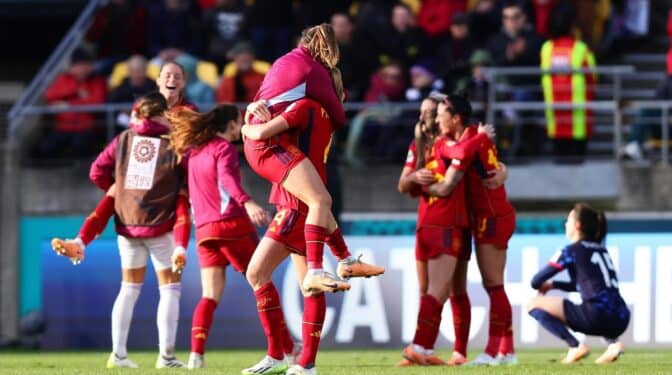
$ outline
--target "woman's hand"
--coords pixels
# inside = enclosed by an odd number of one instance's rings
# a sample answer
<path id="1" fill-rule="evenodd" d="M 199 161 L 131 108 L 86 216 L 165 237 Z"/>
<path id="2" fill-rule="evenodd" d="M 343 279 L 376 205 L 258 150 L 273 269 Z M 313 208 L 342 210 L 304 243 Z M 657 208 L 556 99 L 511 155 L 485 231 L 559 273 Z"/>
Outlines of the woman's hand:
<path id="1" fill-rule="evenodd" d="M 500 168 L 495 170 L 490 173 L 490 177 L 484 180 L 483 181 L 484 185 L 489 189 L 494 189 L 498 188 L 503 185 L 508 177 L 508 170 L 505 164 L 500 162 L 499 164 Z"/>
<path id="2" fill-rule="evenodd" d="M 246 108 L 245 123 L 249 124 L 253 116 L 262 122 L 266 122 L 271 120 L 271 114 L 268 108 L 268 102 L 265 100 L 259 100 L 249 104 Z"/>
<path id="3" fill-rule="evenodd" d="M 248 124 L 241 126 L 241 133 L 243 137 L 244 141 L 246 139 L 255 140 L 259 140 L 258 134 L 254 131 L 253 126 L 247 125 Z"/>
<path id="4" fill-rule="evenodd" d="M 260 227 L 265 226 L 269 224 L 271 220 L 270 214 L 265 210 L 259 206 L 256 202 L 250 200 L 244 203 L 244 207 L 253 224 Z"/>
<path id="5" fill-rule="evenodd" d="M 478 128 L 478 133 L 485 133 L 489 139 L 494 140 L 496 136 L 496 131 L 494 126 L 490 124 L 487 124 L 479 123 Z"/>
<path id="6" fill-rule="evenodd" d="M 417 170 L 414 172 L 412 177 L 414 182 L 421 185 L 429 185 L 435 182 L 434 174 L 429 170 L 425 168 L 424 168 Z"/>
<path id="7" fill-rule="evenodd" d="M 539 294 L 544 295 L 549 291 L 552 289 L 552 282 L 550 281 L 545 281 L 539 288 L 538 290 Z"/>

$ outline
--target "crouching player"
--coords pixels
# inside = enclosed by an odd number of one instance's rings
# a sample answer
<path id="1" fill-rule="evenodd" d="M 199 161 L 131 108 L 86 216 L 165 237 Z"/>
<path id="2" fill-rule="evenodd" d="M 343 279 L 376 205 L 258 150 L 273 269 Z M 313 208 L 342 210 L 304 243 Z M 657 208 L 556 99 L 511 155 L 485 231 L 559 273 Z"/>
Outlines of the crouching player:
<path id="1" fill-rule="evenodd" d="M 535 275 L 531 283 L 542 295 L 534 298 L 528 303 L 528 312 L 545 328 L 554 335 L 567 343 L 570 348 L 562 363 L 569 364 L 577 362 L 589 354 L 589 347 L 578 341 L 567 328 L 586 334 L 604 337 L 609 344 L 606 350 L 595 362 L 601 364 L 615 361 L 623 352 L 623 344 L 617 340 L 627 328 L 630 318 L 630 312 L 618 289 L 618 281 L 613 263 L 603 243 L 606 235 L 607 223 L 603 213 L 579 202 L 570 212 L 565 223 L 566 236 L 572 243 L 557 253 L 546 266 Z M 566 291 L 581 291 L 582 304 L 577 305 L 563 297 L 542 296 L 551 289 L 558 289 Z M 549 281 L 554 275 L 566 269 L 570 277 L 570 282 Z"/>

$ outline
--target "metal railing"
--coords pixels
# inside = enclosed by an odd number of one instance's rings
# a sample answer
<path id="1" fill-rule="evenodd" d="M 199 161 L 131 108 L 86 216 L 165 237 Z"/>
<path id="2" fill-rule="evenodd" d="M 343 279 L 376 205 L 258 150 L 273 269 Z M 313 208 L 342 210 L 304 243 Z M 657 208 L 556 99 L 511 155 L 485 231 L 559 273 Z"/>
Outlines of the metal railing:
<path id="1" fill-rule="evenodd" d="M 31 106 L 41 99 L 46 88 L 55 78 L 60 71 L 63 64 L 68 58 L 84 37 L 94 19 L 97 10 L 109 2 L 109 0 L 89 0 L 88 4 L 62 40 L 52 53 L 9 112 L 8 116 L 9 122 L 9 130 L 8 135 L 12 140 L 16 134 L 17 129 L 22 122 L 23 110 L 27 107 Z"/>

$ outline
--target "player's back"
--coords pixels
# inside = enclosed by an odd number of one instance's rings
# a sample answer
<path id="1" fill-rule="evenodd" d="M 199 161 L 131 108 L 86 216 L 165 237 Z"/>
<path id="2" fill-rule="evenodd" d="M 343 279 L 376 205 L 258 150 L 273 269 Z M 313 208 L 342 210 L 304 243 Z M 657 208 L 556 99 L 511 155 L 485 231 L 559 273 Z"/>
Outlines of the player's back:
<path id="1" fill-rule="evenodd" d="M 618 288 L 618 280 L 612 260 L 606 248 L 599 243 L 586 241 L 578 241 L 568 247 L 568 255 L 574 258 L 575 267 L 570 268 L 568 272 L 574 272 L 578 289 L 581 294 L 583 300 L 593 303 L 599 308 L 608 310 L 621 305 L 623 301 Z"/>

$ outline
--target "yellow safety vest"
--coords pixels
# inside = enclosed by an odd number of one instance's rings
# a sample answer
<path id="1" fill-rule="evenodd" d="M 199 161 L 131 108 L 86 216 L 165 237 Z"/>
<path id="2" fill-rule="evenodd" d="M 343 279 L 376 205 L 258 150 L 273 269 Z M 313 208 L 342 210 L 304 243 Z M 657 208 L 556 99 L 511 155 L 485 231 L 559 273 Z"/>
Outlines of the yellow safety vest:
<path id="1" fill-rule="evenodd" d="M 575 40 L 570 55 L 570 69 L 582 69 L 585 60 L 589 68 L 595 68 L 595 60 L 593 55 L 585 43 L 579 40 Z M 586 74 L 579 72 L 571 73 L 571 100 L 572 104 L 582 104 L 586 103 L 586 95 L 587 91 L 586 82 Z M 587 132 L 586 109 L 572 109 L 572 138 L 578 140 L 585 140 L 587 136 Z M 541 51 L 541 70 L 547 70 L 553 68 L 553 50 L 554 44 L 552 40 L 548 40 L 543 45 Z M 545 103 L 548 105 L 554 103 L 554 91 L 552 78 L 552 74 L 542 74 L 542 85 Z M 547 107 L 545 111 L 547 123 L 547 133 L 550 138 L 555 138 L 557 127 L 555 112 L 552 108 Z"/>

